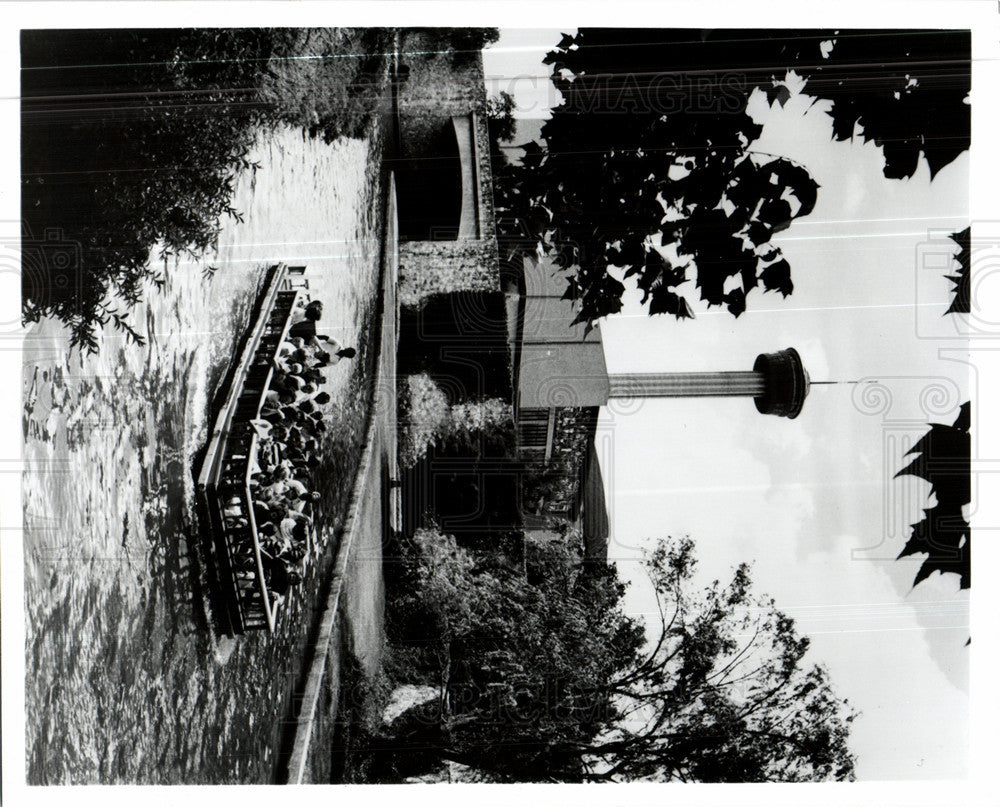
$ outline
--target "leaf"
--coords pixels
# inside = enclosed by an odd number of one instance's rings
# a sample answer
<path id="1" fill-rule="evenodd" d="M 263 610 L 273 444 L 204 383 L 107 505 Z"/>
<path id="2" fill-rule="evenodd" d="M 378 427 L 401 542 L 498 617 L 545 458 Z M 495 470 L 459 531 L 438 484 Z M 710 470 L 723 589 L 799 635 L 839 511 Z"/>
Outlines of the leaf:
<path id="1" fill-rule="evenodd" d="M 729 292 L 724 297 L 728 310 L 733 316 L 738 318 L 746 309 L 746 292 L 741 289 L 734 289 Z"/>
<path id="2" fill-rule="evenodd" d="M 915 459 L 909 464 L 895 474 L 894 478 L 906 475 L 913 476 L 929 481 L 927 474 L 927 461 L 921 456 Z"/>
<path id="3" fill-rule="evenodd" d="M 883 171 L 884 176 L 891 179 L 903 179 L 912 177 L 917 171 L 921 151 L 911 143 L 885 142 L 881 143 L 885 160 L 885 165 Z"/>
<path id="4" fill-rule="evenodd" d="M 915 576 L 913 583 L 914 587 L 927 578 L 935 571 L 941 572 L 943 571 L 940 567 L 940 563 L 934 558 L 930 556 L 922 563 Z"/>
<path id="5" fill-rule="evenodd" d="M 910 527 L 912 531 L 909 539 L 897 556 L 897 560 L 908 555 L 928 553 L 930 545 L 930 515 L 933 510 L 924 508 L 925 518 Z"/>
<path id="6" fill-rule="evenodd" d="M 786 260 L 783 259 L 764 266 L 760 274 L 760 278 L 766 291 L 779 291 L 783 297 L 789 296 L 792 292 L 794 287 L 791 278 L 790 267 Z"/>
<path id="7" fill-rule="evenodd" d="M 968 432 L 951 425 L 931 424 L 929 431 L 919 439 L 907 453 L 919 455 L 895 476 L 910 475 L 924 479 L 931 484 L 934 493 L 940 503 L 960 507 L 971 499 L 970 468 L 970 438 Z"/>
<path id="8" fill-rule="evenodd" d="M 786 159 L 777 159 L 762 166 L 761 171 L 769 173 L 769 179 L 775 179 L 777 184 L 769 183 L 769 187 L 777 189 L 775 200 L 780 198 L 786 188 L 799 201 L 800 207 L 794 218 L 807 216 L 814 208 L 817 201 L 819 186 L 804 167 L 795 164 Z"/>
<path id="9" fill-rule="evenodd" d="M 959 233 L 954 233 L 949 237 L 961 248 L 954 259 L 958 264 L 959 268 L 956 274 L 946 275 L 953 285 L 953 301 L 945 313 L 970 313 L 970 273 L 971 251 L 971 228 L 967 228 Z"/>
<path id="10" fill-rule="evenodd" d="M 771 227 L 772 233 L 777 233 L 786 229 L 790 226 L 792 219 L 792 214 L 791 205 L 783 199 L 765 201 L 762 205 L 758 214 L 758 218 L 763 222 Z"/>
<path id="11" fill-rule="evenodd" d="M 721 305 L 724 300 L 724 288 L 726 277 L 719 264 L 706 261 L 699 261 L 696 283 L 696 287 L 701 291 L 700 298 L 710 305 Z"/>
<path id="12" fill-rule="evenodd" d="M 666 287 L 660 287 L 653 290 L 650 295 L 649 310 L 650 314 L 670 314 L 679 319 L 693 318 L 693 313 L 685 299 Z"/>
<path id="13" fill-rule="evenodd" d="M 852 109 L 845 109 L 845 105 L 834 101 L 833 105 L 828 113 L 833 119 L 833 138 L 838 141 L 843 141 L 852 139 L 859 119 L 859 114 Z"/>
<path id="14" fill-rule="evenodd" d="M 960 411 L 953 425 L 954 428 L 962 432 L 968 433 L 971 426 L 971 402 L 967 401 L 960 406 Z"/>
<path id="15" fill-rule="evenodd" d="M 759 221 L 755 221 L 750 224 L 746 235 L 755 246 L 760 246 L 768 242 L 772 234 L 771 228 L 765 223 Z"/>
<path id="16" fill-rule="evenodd" d="M 935 442 L 939 446 L 938 450 L 940 453 L 940 447 L 944 441 L 948 439 L 948 435 L 955 427 L 941 424 L 930 424 L 930 430 L 915 442 L 914 445 L 903 455 L 905 456 L 916 453 L 929 452 L 934 450 Z"/>
<path id="17" fill-rule="evenodd" d="M 637 282 L 638 288 L 644 292 L 642 303 L 646 302 L 652 290 L 661 287 L 672 288 L 686 281 L 686 265 L 674 266 L 657 251 L 652 249 L 646 253 L 644 264 L 640 267 L 635 265 L 625 273 L 625 277 L 642 272 Z"/>
<path id="18" fill-rule="evenodd" d="M 960 574 L 960 588 L 968 588 L 968 563 L 960 550 L 955 557 L 947 558 L 937 553 L 929 554 L 914 577 L 913 587 L 917 585 L 935 572 L 942 574 L 951 573 Z"/>
<path id="19" fill-rule="evenodd" d="M 943 143 L 928 143 L 925 139 L 925 144 L 922 153 L 929 166 L 931 181 L 935 178 L 940 170 L 958 158 L 962 152 L 968 150 L 968 146 L 965 142 L 954 144 L 949 142 Z"/>
<path id="20" fill-rule="evenodd" d="M 578 299 L 581 291 L 578 281 L 574 277 L 569 277 L 567 280 L 567 286 L 563 294 L 560 299 L 573 301 Z"/>
<path id="21" fill-rule="evenodd" d="M 909 538 L 898 557 L 921 553 L 929 555 L 915 575 L 914 587 L 935 572 L 959 574 L 960 587 L 968 588 L 971 580 L 970 571 L 971 533 L 962 509 L 971 499 L 970 441 L 968 432 L 971 418 L 971 403 L 966 401 L 960 408 L 959 414 L 952 425 L 930 424 L 930 428 L 906 454 L 917 454 L 914 460 L 895 475 L 910 475 L 927 480 L 931 486 L 931 495 L 937 502 L 934 507 L 923 510 L 926 517 L 912 526 Z"/>
<path id="22" fill-rule="evenodd" d="M 608 247 L 606 253 L 608 262 L 615 266 L 626 268 L 644 265 L 647 260 L 648 252 L 638 239 L 627 238 L 617 247 Z"/>
<path id="23" fill-rule="evenodd" d="M 792 95 L 785 84 L 777 84 L 765 89 L 765 92 L 769 106 L 773 106 L 776 100 L 783 108 Z"/>

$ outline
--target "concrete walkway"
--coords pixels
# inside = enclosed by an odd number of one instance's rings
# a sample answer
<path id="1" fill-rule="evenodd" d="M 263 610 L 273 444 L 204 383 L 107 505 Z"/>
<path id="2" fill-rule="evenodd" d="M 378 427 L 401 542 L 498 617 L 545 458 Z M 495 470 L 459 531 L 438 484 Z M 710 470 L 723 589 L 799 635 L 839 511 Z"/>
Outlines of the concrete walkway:
<path id="1" fill-rule="evenodd" d="M 286 780 L 289 784 L 328 783 L 344 652 L 350 654 L 368 678 L 378 671 L 383 647 L 384 586 L 382 574 L 382 547 L 384 533 L 399 519 L 399 488 L 389 488 L 389 480 L 397 478 L 396 376 L 398 253 L 398 233 L 394 178 L 390 174 L 384 240 L 381 295 L 380 353 L 377 361 L 371 412 L 366 439 L 344 530 L 332 574 L 331 583 L 309 669 L 297 723 Z"/>

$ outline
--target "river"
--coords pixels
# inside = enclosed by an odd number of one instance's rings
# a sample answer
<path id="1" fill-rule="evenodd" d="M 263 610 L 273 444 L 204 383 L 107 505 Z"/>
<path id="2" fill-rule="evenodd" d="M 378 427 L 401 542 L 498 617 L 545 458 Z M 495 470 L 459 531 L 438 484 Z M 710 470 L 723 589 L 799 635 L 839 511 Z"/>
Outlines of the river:
<path id="1" fill-rule="evenodd" d="M 26 654 L 26 764 L 29 783 L 268 783 L 277 777 L 279 747 L 290 717 L 299 657 L 307 639 L 310 609 L 323 581 L 314 573 L 281 618 L 278 632 L 219 639 L 208 623 L 193 515 L 192 457 L 206 443 L 210 402 L 232 358 L 233 345 L 244 328 L 267 266 L 281 261 L 307 264 L 313 297 L 324 300 L 324 330 L 360 352 L 355 362 L 342 362 L 328 374 L 333 433 L 360 437 L 366 414 L 363 373 L 377 288 L 382 210 L 380 174 L 382 140 L 377 125 L 367 137 L 325 144 L 288 128 L 260 137 L 252 157 L 261 167 L 241 177 L 233 200 L 244 221 L 226 221 L 215 253 L 200 260 L 174 257 L 163 264 L 166 281 L 159 290 L 151 284 L 131 320 L 148 344 L 132 345 L 108 327 L 96 357 L 69 350 L 67 329 L 45 320 L 28 331 L 24 351 L 24 517 Z M 326 480 L 336 492 L 349 489 L 352 457 L 342 457 L 343 478 Z M 343 514 L 331 507 L 323 533 L 333 535 Z"/>

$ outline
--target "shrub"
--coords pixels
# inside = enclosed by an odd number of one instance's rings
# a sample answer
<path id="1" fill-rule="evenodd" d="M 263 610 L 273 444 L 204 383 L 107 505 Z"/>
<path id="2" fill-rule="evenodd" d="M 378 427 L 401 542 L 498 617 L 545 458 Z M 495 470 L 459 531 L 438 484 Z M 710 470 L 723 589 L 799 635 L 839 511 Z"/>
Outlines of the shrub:
<path id="1" fill-rule="evenodd" d="M 400 461 L 404 468 L 411 468 L 425 457 L 431 444 L 453 453 L 462 452 L 471 456 L 479 455 L 486 444 L 513 448 L 514 437 L 512 408 L 508 401 L 498 398 L 462 402 L 450 405 L 444 392 L 426 372 L 406 376 L 400 390 L 399 421 L 401 425 L 399 451 Z"/>
<path id="2" fill-rule="evenodd" d="M 400 425 L 399 460 L 404 468 L 412 467 L 425 456 L 436 432 L 448 417 L 448 403 L 445 394 L 425 372 L 406 376 L 401 386 L 399 419 Z"/>

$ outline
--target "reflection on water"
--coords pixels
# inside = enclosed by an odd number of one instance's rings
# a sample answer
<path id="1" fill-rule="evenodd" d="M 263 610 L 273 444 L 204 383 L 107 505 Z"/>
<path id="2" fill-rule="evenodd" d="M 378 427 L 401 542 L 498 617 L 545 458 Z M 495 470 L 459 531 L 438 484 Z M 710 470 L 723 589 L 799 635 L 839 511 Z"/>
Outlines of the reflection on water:
<path id="1" fill-rule="evenodd" d="M 255 782 L 272 780 L 282 723 L 290 714 L 290 694 L 307 619 L 294 618 L 308 603 L 310 590 L 285 613 L 279 633 L 247 636 L 222 649 L 208 625 L 193 531 L 191 459 L 206 440 L 208 409 L 269 263 L 307 263 L 313 294 L 324 300 L 324 325 L 346 345 L 365 341 L 363 331 L 376 291 L 379 247 L 378 136 L 326 145 L 285 130 L 260 141 L 255 158 L 262 168 L 241 180 L 235 203 L 245 222 L 227 224 L 216 254 L 204 262 L 170 261 L 163 290 L 150 288 L 146 304 L 134 314 L 134 326 L 149 337 L 146 346 L 130 345 L 109 330 L 96 357 L 68 353 L 66 331 L 52 321 L 38 324 L 26 338 L 24 373 L 26 688 L 27 776 L 33 783 L 132 782 Z M 327 375 L 341 429 L 360 429 L 364 415 L 349 362 L 343 362 Z"/>

